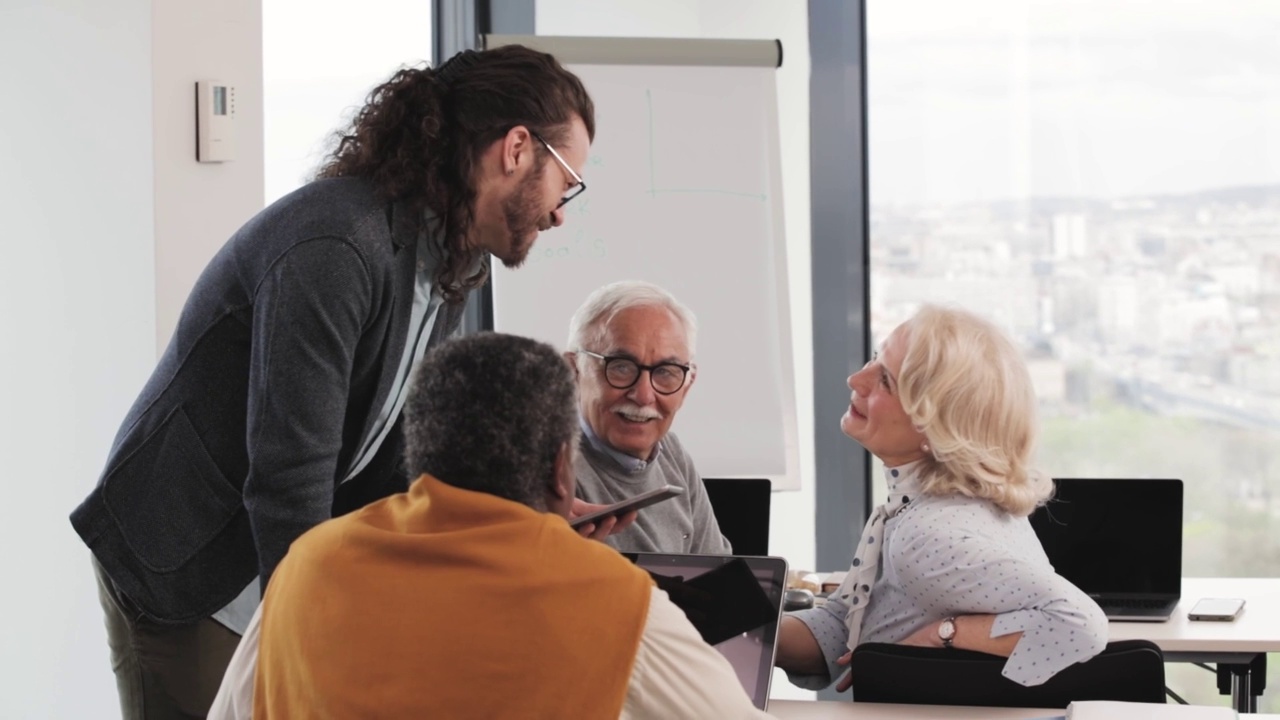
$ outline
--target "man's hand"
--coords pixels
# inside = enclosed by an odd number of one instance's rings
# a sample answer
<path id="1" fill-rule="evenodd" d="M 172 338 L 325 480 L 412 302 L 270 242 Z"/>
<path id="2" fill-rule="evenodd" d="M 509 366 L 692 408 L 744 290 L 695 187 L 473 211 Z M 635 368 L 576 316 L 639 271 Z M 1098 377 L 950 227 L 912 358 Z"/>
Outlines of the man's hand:
<path id="1" fill-rule="evenodd" d="M 580 535 L 587 539 L 601 540 L 613 534 L 619 533 L 631 526 L 635 521 L 638 515 L 638 511 L 633 511 L 620 517 L 616 516 L 608 516 L 595 523 L 588 524 L 576 529 Z M 604 509 L 607 505 L 588 503 L 575 497 L 570 510 L 570 520 L 580 516 Z"/>

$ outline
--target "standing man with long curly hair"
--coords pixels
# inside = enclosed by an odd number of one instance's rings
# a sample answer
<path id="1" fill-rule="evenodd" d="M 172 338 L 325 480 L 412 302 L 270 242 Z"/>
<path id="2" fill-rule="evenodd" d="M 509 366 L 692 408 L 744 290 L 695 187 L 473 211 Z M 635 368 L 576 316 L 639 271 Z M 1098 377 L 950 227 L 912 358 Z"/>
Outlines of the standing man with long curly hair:
<path id="1" fill-rule="evenodd" d="M 372 92 L 314 181 L 273 204 L 246 223 L 215 256 L 194 286 L 166 351 L 121 426 L 98 484 L 70 520 L 91 551 L 125 720 L 205 717 L 233 651 L 272 573 L 296 537 L 323 521 L 408 487 L 402 468 L 401 410 L 410 370 L 426 350 L 454 334 L 468 293 L 486 279 L 490 254 L 511 268 L 521 265 L 539 233 L 564 223 L 563 204 L 585 188 L 581 175 L 595 131 L 593 103 L 579 79 L 548 54 L 513 46 L 459 54 L 437 69 L 404 68 Z M 612 519 L 586 532 L 599 538 L 613 529 Z"/>

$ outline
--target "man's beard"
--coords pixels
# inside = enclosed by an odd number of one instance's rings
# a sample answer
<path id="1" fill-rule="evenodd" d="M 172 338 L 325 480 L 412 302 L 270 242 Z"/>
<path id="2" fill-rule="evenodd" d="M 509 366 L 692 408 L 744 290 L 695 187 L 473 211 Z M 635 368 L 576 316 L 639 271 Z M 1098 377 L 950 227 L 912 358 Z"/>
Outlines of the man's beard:
<path id="1" fill-rule="evenodd" d="M 514 269 L 523 264 L 542 225 L 542 221 L 547 214 L 542 208 L 539 187 L 545 163 L 524 178 L 516 189 L 503 205 L 503 209 L 508 237 L 508 255 L 499 257 L 506 267 Z"/>

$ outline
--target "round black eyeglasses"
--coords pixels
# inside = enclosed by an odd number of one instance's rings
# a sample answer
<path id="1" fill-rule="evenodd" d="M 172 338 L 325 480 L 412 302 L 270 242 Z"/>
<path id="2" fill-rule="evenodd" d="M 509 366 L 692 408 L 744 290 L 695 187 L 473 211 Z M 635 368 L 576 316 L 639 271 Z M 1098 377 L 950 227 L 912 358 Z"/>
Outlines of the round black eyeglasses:
<path id="1" fill-rule="evenodd" d="M 606 356 L 586 350 L 578 350 L 578 352 L 600 360 L 604 363 L 604 376 L 609 385 L 616 389 L 629 389 L 635 385 L 639 378 L 641 371 L 648 371 L 651 386 L 657 394 L 668 395 L 676 393 L 683 387 L 692 366 L 673 363 L 661 363 L 654 365 L 642 365 L 629 358 L 620 356 Z"/>

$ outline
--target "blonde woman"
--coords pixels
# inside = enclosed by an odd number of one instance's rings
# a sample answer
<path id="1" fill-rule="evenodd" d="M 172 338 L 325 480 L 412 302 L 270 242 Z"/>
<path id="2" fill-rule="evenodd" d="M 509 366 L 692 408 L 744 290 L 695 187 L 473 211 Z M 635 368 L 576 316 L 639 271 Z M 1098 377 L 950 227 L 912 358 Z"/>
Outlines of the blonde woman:
<path id="1" fill-rule="evenodd" d="M 852 683 L 845 670 L 854 647 L 867 641 L 971 650 L 1009 657 L 1002 674 L 1024 686 L 1040 685 L 1062 669 L 1100 653 L 1107 641 L 1107 620 L 1095 602 L 1053 571 L 1026 517 L 1052 493 L 1052 481 L 1031 466 L 1037 433 L 1035 397 L 1028 372 L 1017 348 L 992 324 L 968 312 L 927 305 L 893 332 L 873 359 L 848 379 L 852 401 L 841 421 L 841 430 L 883 461 L 890 499 L 873 513 L 863 532 L 845 583 L 820 607 L 787 615 L 782 624 L 777 662 L 801 688 L 821 689 L 843 674 L 837 689 L 843 691 Z"/>

